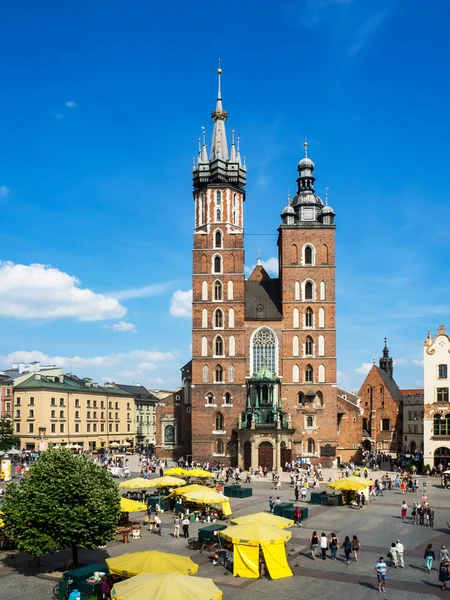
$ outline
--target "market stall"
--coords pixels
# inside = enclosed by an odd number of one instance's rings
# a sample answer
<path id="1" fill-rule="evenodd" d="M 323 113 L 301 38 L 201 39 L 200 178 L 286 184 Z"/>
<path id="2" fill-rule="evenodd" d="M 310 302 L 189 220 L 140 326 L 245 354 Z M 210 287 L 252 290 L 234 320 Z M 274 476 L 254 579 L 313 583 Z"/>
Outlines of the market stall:
<path id="1" fill-rule="evenodd" d="M 203 489 L 196 491 L 184 493 L 182 495 L 186 501 L 196 505 L 200 505 L 204 507 L 212 507 L 212 510 L 204 509 L 200 512 L 205 513 L 207 517 L 220 518 L 231 515 L 231 506 L 228 498 L 211 489 L 204 487 Z"/>
<path id="2" fill-rule="evenodd" d="M 221 591 L 215 585 L 212 579 L 196 577 L 190 577 L 183 574 L 141 574 L 114 585 L 111 595 L 114 600 L 164 600 L 191 600 L 194 598 L 197 600 L 221 600 L 223 595 Z"/>
<path id="3" fill-rule="evenodd" d="M 126 553 L 120 556 L 106 559 L 110 573 L 122 576 L 128 578 L 141 574 L 170 573 L 178 573 L 186 575 L 190 575 L 198 572 L 199 566 L 188 557 L 179 555 L 151 550 L 133 553 Z"/>
<path id="4" fill-rule="evenodd" d="M 294 521 L 280 516 L 276 516 L 270 513 L 263 512 L 259 512 L 244 516 L 231 519 L 230 522 L 231 525 L 244 525 L 257 523 L 268 526 L 272 526 L 277 527 L 280 529 L 286 529 L 294 525 Z"/>
<path id="5" fill-rule="evenodd" d="M 368 503 L 369 500 L 369 491 L 373 483 L 372 481 L 355 476 L 350 476 L 343 479 L 340 479 L 326 485 L 332 490 L 341 491 L 342 495 L 342 504 L 352 505 L 355 503 L 356 493 L 358 492 L 364 495 Z"/>
<path id="6" fill-rule="evenodd" d="M 232 544 L 233 556 L 233 575 L 242 577 L 255 578 L 267 574 L 273 579 L 288 577 L 293 575 L 287 561 L 285 544 L 292 536 L 291 532 L 283 531 L 276 527 L 257 523 L 243 525 L 231 526 L 220 532 L 222 538 Z"/>

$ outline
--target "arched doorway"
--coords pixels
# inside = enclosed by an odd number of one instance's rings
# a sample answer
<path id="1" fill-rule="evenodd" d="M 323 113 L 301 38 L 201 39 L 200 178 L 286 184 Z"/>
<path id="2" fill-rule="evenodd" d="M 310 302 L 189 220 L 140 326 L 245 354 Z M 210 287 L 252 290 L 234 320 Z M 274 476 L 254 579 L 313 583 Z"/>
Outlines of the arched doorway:
<path id="1" fill-rule="evenodd" d="M 258 460 L 259 466 L 263 467 L 267 467 L 269 471 L 273 469 L 273 447 L 271 443 L 266 441 L 259 444 L 258 455 Z"/>
<path id="2" fill-rule="evenodd" d="M 251 442 L 247 441 L 244 444 L 244 470 L 248 471 L 251 467 Z"/>
<path id="3" fill-rule="evenodd" d="M 435 450 L 434 455 L 434 466 L 436 467 L 440 464 L 442 464 L 444 469 L 444 470 L 448 468 L 450 461 L 450 449 L 445 447 L 440 447 Z"/>
<path id="4" fill-rule="evenodd" d="M 410 447 L 410 452 L 411 454 L 415 454 L 416 452 L 417 446 L 415 441 L 412 441 Z"/>

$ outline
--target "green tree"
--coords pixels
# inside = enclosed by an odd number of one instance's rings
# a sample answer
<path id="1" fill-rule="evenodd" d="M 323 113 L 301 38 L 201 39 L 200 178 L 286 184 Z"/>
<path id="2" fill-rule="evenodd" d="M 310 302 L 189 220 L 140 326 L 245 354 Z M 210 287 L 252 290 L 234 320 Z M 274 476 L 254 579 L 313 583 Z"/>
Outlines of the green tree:
<path id="1" fill-rule="evenodd" d="M 11 420 L 4 418 L 0 418 L 0 451 L 4 452 L 12 449 L 20 444 L 20 438 L 14 435 L 13 426 Z"/>
<path id="2" fill-rule="evenodd" d="M 48 450 L 41 455 L 37 463 L 30 468 L 29 475 L 22 480 L 20 484 L 10 483 L 6 487 L 2 509 L 6 532 L 15 542 L 20 550 L 38 557 L 54 550 L 60 550 L 70 546 L 74 563 L 78 565 L 78 548 L 91 549 L 105 544 L 114 537 L 120 511 L 120 496 L 118 487 L 107 470 L 96 465 L 85 455 L 74 455 L 70 450 L 62 448 Z"/>

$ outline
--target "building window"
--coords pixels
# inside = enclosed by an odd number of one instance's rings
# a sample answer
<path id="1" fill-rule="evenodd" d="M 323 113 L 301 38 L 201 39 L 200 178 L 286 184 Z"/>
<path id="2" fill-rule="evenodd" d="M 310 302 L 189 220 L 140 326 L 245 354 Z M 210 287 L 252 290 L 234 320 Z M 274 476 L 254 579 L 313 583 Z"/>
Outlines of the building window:
<path id="1" fill-rule="evenodd" d="M 217 190 L 216 195 L 216 204 L 217 206 L 221 206 L 221 202 L 222 198 L 221 191 L 219 190 Z"/>
<path id="2" fill-rule="evenodd" d="M 29 405 L 33 406 L 34 404 L 34 397 L 30 397 L 29 400 Z"/>
<path id="3" fill-rule="evenodd" d="M 219 365 L 217 365 L 215 371 L 215 382 L 218 383 L 222 383 L 223 381 L 223 370 L 221 366 Z"/>
<path id="4" fill-rule="evenodd" d="M 61 425 L 60 423 L 60 433 L 64 433 L 65 427 L 66 426 L 62 423 Z"/>
<path id="5" fill-rule="evenodd" d="M 17 397 L 16 400 L 16 406 L 20 406 L 21 405 L 21 401 L 20 397 Z"/>
<path id="6" fill-rule="evenodd" d="M 204 365 L 203 368 L 203 383 L 208 383 L 209 381 L 209 369 L 208 365 Z"/>
<path id="7" fill-rule="evenodd" d="M 131 425 L 129 424 L 127 424 L 127 432 L 130 432 L 131 430 Z"/>
<path id="8" fill-rule="evenodd" d="M 437 388 L 437 402 L 448 402 L 449 400 L 449 388 Z"/>
<path id="9" fill-rule="evenodd" d="M 56 433 L 56 425 L 57 424 L 53 423 L 51 425 L 51 433 Z M 76 427 L 78 426 L 75 426 L 75 430 L 76 432 Z"/>
<path id="10" fill-rule="evenodd" d="M 221 211 L 220 209 L 216 209 L 216 222 L 221 222 Z"/>
<path id="11" fill-rule="evenodd" d="M 307 440 L 307 453 L 310 454 L 314 454 L 315 450 L 315 445 L 314 440 L 310 438 L 310 439 Z"/>
<path id="12" fill-rule="evenodd" d="M 308 416 L 306 426 L 310 428 L 312 428 L 314 425 L 314 417 L 312 416 Z"/>
<path id="13" fill-rule="evenodd" d="M 33 409 L 29 409 L 29 418 L 34 418 L 34 411 Z"/>
<path id="14" fill-rule="evenodd" d="M 293 326 L 294 328 L 298 328 L 299 326 L 299 309 L 295 307 L 293 310 Z"/>
<path id="15" fill-rule="evenodd" d="M 438 377 L 446 379 L 448 376 L 448 368 L 447 364 L 440 364 L 438 367 Z"/>
<path id="16" fill-rule="evenodd" d="M 265 363 L 270 372 L 277 372 L 276 349 L 276 345 L 277 339 L 274 332 L 267 327 L 263 327 L 254 334 L 252 342 L 252 357 L 253 361 L 252 368 L 253 373 L 256 373 L 263 365 Z"/>
<path id="17" fill-rule="evenodd" d="M 443 419 L 439 414 L 435 414 L 433 421 L 433 433 L 435 436 L 444 435 L 450 435 L 450 414 L 447 414 Z M 412 429 L 412 425 L 408 426 Z"/>
<path id="18" fill-rule="evenodd" d="M 312 300 L 313 298 L 313 283 L 309 281 L 308 280 L 305 284 L 304 291 L 304 296 L 305 300 Z"/>
<path id="19" fill-rule="evenodd" d="M 298 405 L 303 406 L 305 402 L 305 397 L 303 392 L 299 392 L 297 396 L 298 401 Z"/>
<path id="20" fill-rule="evenodd" d="M 50 406 L 55 406 L 56 404 L 56 400 L 55 398 L 51 398 L 50 404 L 52 405 Z"/>
<path id="21" fill-rule="evenodd" d="M 224 431 L 224 419 L 222 414 L 221 413 L 217 413 L 215 419 L 215 430 L 218 431 Z"/>
<path id="22" fill-rule="evenodd" d="M 293 369 L 292 380 L 294 383 L 298 383 L 300 378 L 300 372 L 299 367 L 296 363 L 294 366 L 293 364 Z"/>
<path id="23" fill-rule="evenodd" d="M 64 398 L 60 398 L 59 400 L 59 404 L 60 406 L 64 406 Z"/>
<path id="24" fill-rule="evenodd" d="M 228 289 L 227 293 L 228 295 L 228 300 L 233 300 L 234 293 L 234 289 L 233 282 L 231 281 L 229 281 L 227 285 Z"/>
<path id="25" fill-rule="evenodd" d="M 85 418 L 90 419 L 91 418 L 91 414 L 90 411 L 87 411 L 87 417 Z"/>
<path id="26" fill-rule="evenodd" d="M 229 309 L 228 318 L 228 327 L 230 328 L 234 328 L 235 326 L 235 313 L 233 308 L 231 308 Z"/>
<path id="27" fill-rule="evenodd" d="M 311 246 L 306 246 L 304 252 L 305 261 L 305 265 L 312 265 L 313 263 L 313 251 Z"/>
<path id="28" fill-rule="evenodd" d="M 170 425 L 166 425 L 164 429 L 164 443 L 167 444 L 174 444 L 175 440 L 175 430 L 174 426 Z"/>
<path id="29" fill-rule="evenodd" d="M 235 369 L 234 365 L 230 365 L 229 368 L 229 383 L 234 383 L 235 381 Z"/>
<path id="30" fill-rule="evenodd" d="M 214 300 L 217 301 L 221 301 L 223 297 L 223 287 L 221 282 L 220 281 L 216 281 L 214 284 Z"/>
<path id="31" fill-rule="evenodd" d="M 305 382 L 308 383 L 313 383 L 314 380 L 313 369 L 311 365 L 307 365 L 306 369 L 305 370 Z"/>
<path id="32" fill-rule="evenodd" d="M 87 425 L 87 431 L 89 434 L 91 430 L 91 426 L 89 422 Z"/>
<path id="33" fill-rule="evenodd" d="M 102 422 L 100 426 L 100 431 L 103 432 L 104 432 L 104 425 Z"/>
<path id="34" fill-rule="evenodd" d="M 33 423 L 29 423 L 28 430 L 29 433 L 34 433 L 34 425 Z"/>
<path id="35" fill-rule="evenodd" d="M 88 398 L 87 403 L 86 405 L 88 409 L 89 408 L 91 407 L 91 402 Z"/>
<path id="36" fill-rule="evenodd" d="M 213 263 L 213 272 L 216 273 L 221 273 L 222 271 L 222 259 L 220 255 L 216 255 L 214 258 Z"/>
<path id="37" fill-rule="evenodd" d="M 223 317 L 223 313 L 221 309 L 217 309 L 214 314 L 215 328 L 223 328 L 223 321 L 224 321 Z"/>
<path id="38" fill-rule="evenodd" d="M 64 410 L 60 410 L 60 418 L 63 419 L 64 417 Z"/>
<path id="39" fill-rule="evenodd" d="M 56 418 L 56 412 L 55 410 L 51 410 L 51 417 L 52 419 Z M 75 414 L 75 418 L 77 418 L 76 413 Z"/>
<path id="40" fill-rule="evenodd" d="M 207 395 L 207 404 L 212 405 L 214 404 L 214 395 L 211 393 Z"/>
<path id="41" fill-rule="evenodd" d="M 309 336 L 307 336 L 305 342 L 305 356 L 313 356 L 313 339 Z"/>
<path id="42" fill-rule="evenodd" d="M 220 230 L 216 230 L 214 238 L 215 242 L 215 248 L 222 248 L 222 233 Z"/>
<path id="43" fill-rule="evenodd" d="M 223 340 L 221 336 L 217 336 L 215 342 L 215 355 L 218 356 L 223 356 L 224 354 L 224 345 Z"/>
<path id="44" fill-rule="evenodd" d="M 20 433 L 20 423 L 16 423 L 15 426 L 15 431 L 16 433 Z"/>
<path id="45" fill-rule="evenodd" d="M 113 424 L 109 423 L 109 432 L 112 432 L 112 425 Z"/>
<path id="46" fill-rule="evenodd" d="M 390 419 L 382 419 L 381 422 L 381 430 L 384 431 L 390 431 Z"/>
<path id="47" fill-rule="evenodd" d="M 79 399 L 75 399 L 75 407 L 79 407 L 80 405 Z"/>
<path id="48" fill-rule="evenodd" d="M 119 432 L 119 424 L 117 424 L 116 423 L 115 428 L 116 433 Z"/>
<path id="49" fill-rule="evenodd" d="M 216 445 L 216 454 L 223 454 L 224 452 L 224 445 L 222 440 L 217 440 Z"/>
<path id="50" fill-rule="evenodd" d="M 305 312 L 305 327 L 313 327 L 313 310 L 309 307 L 308 307 Z"/>
<path id="51" fill-rule="evenodd" d="M 226 405 L 230 405 L 231 403 L 231 394 L 227 392 L 224 397 L 224 402 Z"/>

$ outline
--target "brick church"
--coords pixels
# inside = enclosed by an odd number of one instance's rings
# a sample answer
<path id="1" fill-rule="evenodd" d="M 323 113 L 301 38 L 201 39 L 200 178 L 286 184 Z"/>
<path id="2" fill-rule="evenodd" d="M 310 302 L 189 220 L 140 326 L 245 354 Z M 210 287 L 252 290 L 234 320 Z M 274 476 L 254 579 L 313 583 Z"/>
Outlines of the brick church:
<path id="1" fill-rule="evenodd" d="M 221 71 L 219 67 L 217 103 L 212 115 L 213 127 L 212 143 L 208 149 L 204 134 L 193 170 L 194 224 L 193 247 L 193 330 L 189 393 L 192 425 L 192 457 L 194 461 L 212 460 L 245 468 L 282 468 L 287 461 L 297 456 L 308 457 L 314 462 L 329 464 L 336 458 L 337 438 L 337 391 L 335 301 L 335 212 L 314 191 L 314 163 L 308 156 L 306 143 L 303 157 L 298 164 L 297 193 L 282 210 L 278 231 L 279 276 L 275 278 L 270 277 L 259 260 L 250 277 L 244 278 L 244 248 L 246 167 L 233 133 L 229 146 L 226 133 L 227 113 L 223 107 L 221 91 Z"/>

